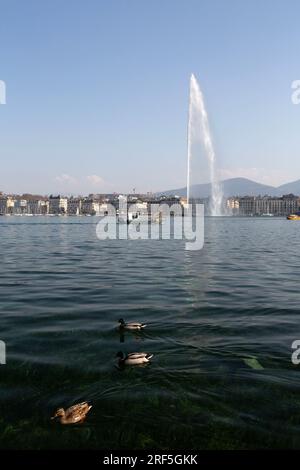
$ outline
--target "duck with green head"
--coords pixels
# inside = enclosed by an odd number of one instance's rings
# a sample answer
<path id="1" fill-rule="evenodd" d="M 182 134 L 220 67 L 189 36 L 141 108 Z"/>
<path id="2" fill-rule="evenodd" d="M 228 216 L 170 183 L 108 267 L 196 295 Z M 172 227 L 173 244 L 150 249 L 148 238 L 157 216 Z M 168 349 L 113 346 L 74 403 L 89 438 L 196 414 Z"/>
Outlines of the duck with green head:
<path id="1" fill-rule="evenodd" d="M 124 354 L 123 352 L 119 351 L 116 356 L 119 360 L 119 366 L 128 365 L 137 365 L 146 364 L 150 362 L 150 360 L 153 356 L 153 354 L 142 352 L 136 353 L 132 353 Z"/>
<path id="2" fill-rule="evenodd" d="M 123 318 L 118 319 L 119 327 L 122 330 L 141 330 L 147 326 L 146 324 L 138 322 L 125 322 Z"/>

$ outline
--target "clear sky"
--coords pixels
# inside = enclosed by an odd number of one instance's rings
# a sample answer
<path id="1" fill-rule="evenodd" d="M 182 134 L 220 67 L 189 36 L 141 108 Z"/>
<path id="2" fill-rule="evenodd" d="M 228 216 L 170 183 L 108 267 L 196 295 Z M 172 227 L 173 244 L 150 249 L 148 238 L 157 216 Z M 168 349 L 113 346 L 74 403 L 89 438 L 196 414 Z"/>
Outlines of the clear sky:
<path id="1" fill-rule="evenodd" d="M 7 83 L 7 103 L 0 106 L 0 190 L 7 192 L 64 193 L 82 194 L 106 191 L 154 191 L 184 186 L 186 181 L 186 144 L 189 76 L 193 71 L 200 82 L 205 98 L 222 177 L 245 176 L 260 182 L 278 184 L 300 178 L 300 105 L 293 105 L 291 99 L 291 82 L 300 78 L 300 2 L 296 0 L 207 0 L 0 0 L 0 79 Z"/>

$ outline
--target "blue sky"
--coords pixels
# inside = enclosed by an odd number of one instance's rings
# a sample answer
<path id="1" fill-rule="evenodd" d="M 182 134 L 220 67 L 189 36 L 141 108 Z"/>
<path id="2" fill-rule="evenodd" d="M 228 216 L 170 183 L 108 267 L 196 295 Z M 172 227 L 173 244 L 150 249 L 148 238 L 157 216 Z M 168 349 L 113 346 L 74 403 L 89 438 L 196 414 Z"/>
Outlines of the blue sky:
<path id="1" fill-rule="evenodd" d="M 299 46 L 300 42 L 300 5 L 299 1 L 165 0 L 63 0 L 0 0 L 0 79 L 7 83 L 7 105 L 0 105 L 0 147 L 1 157 L 0 190 L 7 192 L 64 193 L 83 193 L 109 191 L 153 191 L 184 186 L 186 179 L 186 140 L 189 76 L 194 71 L 204 92 L 220 170 L 223 177 L 245 176 L 261 182 L 277 184 L 300 178 L 300 107 L 291 103 L 291 82 L 300 78 Z"/>

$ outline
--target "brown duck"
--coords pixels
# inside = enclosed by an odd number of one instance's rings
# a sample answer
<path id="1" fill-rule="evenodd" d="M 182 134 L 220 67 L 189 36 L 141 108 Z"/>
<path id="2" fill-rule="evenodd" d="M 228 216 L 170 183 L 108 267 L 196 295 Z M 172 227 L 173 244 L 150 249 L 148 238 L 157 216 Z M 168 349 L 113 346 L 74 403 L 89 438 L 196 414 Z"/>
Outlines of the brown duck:
<path id="1" fill-rule="evenodd" d="M 65 410 L 63 408 L 59 408 L 55 413 L 55 414 L 51 419 L 59 418 L 60 423 L 63 424 L 72 424 L 79 423 L 83 422 L 86 417 L 87 414 L 92 407 L 93 406 L 89 405 L 86 401 L 81 403 L 77 404 Z"/>

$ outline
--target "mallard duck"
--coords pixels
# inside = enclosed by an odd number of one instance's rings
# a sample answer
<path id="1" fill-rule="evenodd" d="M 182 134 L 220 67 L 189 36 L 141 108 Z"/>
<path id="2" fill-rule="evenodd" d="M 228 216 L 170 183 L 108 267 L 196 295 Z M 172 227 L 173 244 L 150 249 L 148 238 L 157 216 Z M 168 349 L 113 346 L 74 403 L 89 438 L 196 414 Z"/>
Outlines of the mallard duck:
<path id="1" fill-rule="evenodd" d="M 119 365 L 136 365 L 148 363 L 153 356 L 153 354 L 141 352 L 137 353 L 131 353 L 124 355 L 125 354 L 121 351 L 117 353 L 116 357 L 120 358 L 119 359 Z"/>
<path id="2" fill-rule="evenodd" d="M 147 325 L 143 323 L 136 322 L 132 322 L 126 323 L 123 318 L 122 318 L 118 320 L 118 322 L 120 325 L 120 329 L 135 330 L 140 330 L 146 327 Z"/>
<path id="3" fill-rule="evenodd" d="M 83 402 L 72 406 L 66 410 L 62 409 L 64 408 L 59 408 L 55 413 L 55 414 L 51 419 L 59 418 L 60 423 L 63 424 L 70 424 L 79 423 L 83 421 L 88 413 L 92 406 L 90 405 L 86 402 Z"/>

